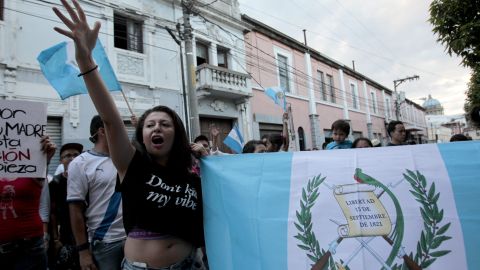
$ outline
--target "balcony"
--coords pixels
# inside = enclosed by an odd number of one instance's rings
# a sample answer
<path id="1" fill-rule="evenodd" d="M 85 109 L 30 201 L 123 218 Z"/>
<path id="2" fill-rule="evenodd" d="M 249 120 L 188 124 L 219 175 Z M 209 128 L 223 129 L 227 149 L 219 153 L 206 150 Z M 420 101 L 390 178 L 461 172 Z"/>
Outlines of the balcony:
<path id="1" fill-rule="evenodd" d="M 220 67 L 207 64 L 203 64 L 197 67 L 196 74 L 197 93 L 200 98 L 206 96 L 221 98 L 232 99 L 240 102 L 252 96 L 252 92 L 250 80 L 250 75 L 234 71 Z"/>

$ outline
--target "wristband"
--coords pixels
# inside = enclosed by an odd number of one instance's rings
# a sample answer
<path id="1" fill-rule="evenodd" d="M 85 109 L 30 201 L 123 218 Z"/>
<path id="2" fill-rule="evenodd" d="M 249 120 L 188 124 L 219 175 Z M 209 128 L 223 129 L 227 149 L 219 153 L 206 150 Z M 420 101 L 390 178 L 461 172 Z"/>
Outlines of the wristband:
<path id="1" fill-rule="evenodd" d="M 79 77 L 83 76 L 97 69 L 98 67 L 98 65 L 95 66 L 95 67 L 89 70 L 84 72 L 77 75 Z"/>
<path id="2" fill-rule="evenodd" d="M 80 245 L 77 245 L 76 248 L 77 251 L 82 251 L 88 249 L 89 249 L 90 245 L 88 242 L 86 242 Z"/>

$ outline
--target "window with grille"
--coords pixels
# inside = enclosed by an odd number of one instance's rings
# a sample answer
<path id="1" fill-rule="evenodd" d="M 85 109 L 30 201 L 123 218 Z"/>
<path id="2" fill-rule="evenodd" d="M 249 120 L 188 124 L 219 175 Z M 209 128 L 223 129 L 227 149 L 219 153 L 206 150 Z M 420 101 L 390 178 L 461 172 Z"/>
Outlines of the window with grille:
<path id="1" fill-rule="evenodd" d="M 280 80 L 280 87 L 286 91 L 284 92 L 291 92 L 290 85 L 290 81 L 288 69 L 288 58 L 282 55 L 278 54 L 277 53 L 278 68 L 278 72 Z"/>
<path id="2" fill-rule="evenodd" d="M 117 48 L 143 53 L 143 22 L 136 20 L 130 18 L 119 14 L 114 14 L 114 46 Z"/>
<path id="3" fill-rule="evenodd" d="M 322 100 L 327 101 L 328 101 L 328 96 L 325 84 L 324 75 L 325 74 L 321 71 L 317 71 L 319 83 L 319 87 L 322 98 Z"/>
<path id="4" fill-rule="evenodd" d="M 359 109 L 359 102 L 357 89 L 355 84 L 351 83 L 350 85 L 351 91 L 352 103 L 352 107 L 355 109 Z"/>
<path id="5" fill-rule="evenodd" d="M 330 101 L 333 103 L 336 103 L 335 89 L 334 84 L 333 76 L 328 74 L 325 76 L 327 77 L 327 81 L 328 89 L 330 97 Z"/>
<path id="6" fill-rule="evenodd" d="M 217 55 L 218 65 L 219 67 L 228 68 L 228 49 L 222 48 L 217 48 Z"/>

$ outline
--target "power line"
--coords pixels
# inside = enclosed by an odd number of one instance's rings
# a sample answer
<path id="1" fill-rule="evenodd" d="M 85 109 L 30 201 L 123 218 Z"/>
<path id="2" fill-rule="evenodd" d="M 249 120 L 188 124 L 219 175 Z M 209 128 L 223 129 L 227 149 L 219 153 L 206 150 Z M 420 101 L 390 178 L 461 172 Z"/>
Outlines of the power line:
<path id="1" fill-rule="evenodd" d="M 333 86 L 331 86 L 312 77 L 314 82 L 318 82 L 329 88 L 333 89 L 338 95 L 334 95 L 336 100 L 342 101 L 343 99 L 342 95 L 339 95 L 343 92 L 341 90 Z M 21 13 L 26 15 L 50 21 L 57 23 L 61 23 L 57 20 L 55 20 L 38 15 L 25 12 L 8 8 L 7 9 L 16 12 Z M 294 71 L 288 71 L 298 78 L 306 80 L 311 77 L 301 71 L 294 68 Z M 358 100 L 360 105 L 366 105 L 366 101 L 368 97 L 362 97 L 358 95 L 354 97 Z M 229 34 L 232 35 L 238 39 L 244 40 L 220 26 L 208 20 L 209 23 L 213 24 L 225 31 Z M 143 42 L 144 45 L 171 51 L 177 53 L 177 51 L 158 46 L 153 45 L 149 44 Z M 267 62 L 275 68 L 275 70 L 269 70 L 270 74 L 276 74 L 276 63 L 269 61 L 262 61 Z M 249 57 L 254 57 L 247 54 L 245 50 L 241 50 L 234 48 L 239 52 L 244 54 Z M 295 83 L 300 86 L 304 86 L 308 89 L 305 83 L 302 84 L 298 79 Z M 261 50 L 260 51 L 263 53 L 274 59 L 275 57 Z M 260 49 L 247 42 L 249 46 L 255 49 Z M 353 94 L 351 94 L 346 91 L 347 96 L 353 98 Z M 117 36 L 102 32 L 102 34 L 117 37 Z M 317 92 L 323 94 L 320 90 L 313 90 Z M 206 21 L 207 21 L 206 17 L 200 16 Z M 94 17 L 90 11 L 89 16 Z M 38 5 L 45 6 L 45 5 L 34 3 Z M 260 86 L 262 85 L 254 79 Z M 49 3 L 45 1 L 39 0 L 42 2 Z M 266 60 L 265 57 L 261 59 Z M 260 65 L 258 68 L 261 69 Z M 377 101 L 377 106 L 379 104 Z M 33 3 L 28 1 L 26 2 Z M 100 16 L 97 17 L 100 18 Z"/>
<path id="2" fill-rule="evenodd" d="M 222 30 L 234 37 L 243 41 L 250 46 L 260 51 L 266 55 L 276 60 L 276 58 L 268 53 L 262 50 L 248 42 L 247 41 L 240 38 L 235 34 L 225 29 L 221 26 L 213 22 L 206 18 L 200 13 L 197 12 L 196 15 L 197 15 L 205 20 L 205 22 L 208 22 L 218 27 Z M 298 72 L 297 77 L 299 73 L 300 74 L 305 77 L 303 78 L 310 78 L 310 76 L 292 66 L 287 64 L 290 68 L 296 72 Z M 349 92 L 345 91 L 347 95 L 353 97 L 353 95 L 348 93 Z M 359 95 L 355 98 L 362 99 Z M 340 92 L 341 90 L 337 88 L 336 88 L 334 88 Z M 312 77 L 313 81 L 314 80 L 316 79 Z M 342 100 L 342 99 L 338 97 L 338 99 Z M 366 104 L 366 103 L 367 102 L 363 103 Z M 298 81 L 297 84 L 299 83 Z"/>
<path id="3" fill-rule="evenodd" d="M 6 7 L 3 9 L 8 10 L 14 12 L 37 18 L 53 22 L 60 24 L 63 22 L 49 18 L 44 17 L 39 15 L 26 12 L 9 8 Z M 156 48 L 161 49 L 168 51 L 173 52 L 176 54 L 178 54 L 179 53 L 175 50 L 159 46 L 147 43 L 142 40 L 142 45 L 148 46 Z M 115 35 L 104 32 L 99 32 L 99 33 L 107 36 L 111 36 L 117 38 L 126 38 L 118 35 L 116 37 Z"/>
<path id="4" fill-rule="evenodd" d="M 394 59 L 393 58 L 381 55 L 375 53 L 361 48 L 353 45 L 343 40 L 339 40 L 314 31 L 309 30 L 308 32 L 314 34 L 322 39 L 326 39 L 339 44 L 344 45 L 353 49 L 364 53 L 371 56 L 381 59 L 385 61 L 391 62 L 407 68 L 419 71 L 423 73 L 431 75 L 436 77 L 445 78 L 443 75 L 426 70 L 413 66 L 399 62 Z M 261 10 L 256 9 L 246 4 L 241 4 L 250 9 L 263 14 L 264 15 L 275 19 L 283 23 L 296 27 L 300 31 L 306 28 L 306 27 L 293 24 L 290 22 L 280 18 L 272 15 Z M 451 79 L 455 81 L 463 83 L 463 81 L 456 79 Z M 368 59 L 371 61 L 373 59 Z"/>

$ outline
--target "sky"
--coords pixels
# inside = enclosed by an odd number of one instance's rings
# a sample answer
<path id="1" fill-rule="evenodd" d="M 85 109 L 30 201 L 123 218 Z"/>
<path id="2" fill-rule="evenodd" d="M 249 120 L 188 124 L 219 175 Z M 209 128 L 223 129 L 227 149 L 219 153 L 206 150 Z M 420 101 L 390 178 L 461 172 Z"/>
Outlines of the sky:
<path id="1" fill-rule="evenodd" d="M 241 13 L 248 15 L 299 41 L 304 42 L 303 29 L 307 31 L 307 45 L 347 66 L 352 67 L 352 61 L 355 61 L 355 70 L 362 74 L 392 90 L 394 80 L 419 75 L 419 80 L 407 81 L 398 86 L 396 90 L 405 92 L 407 98 L 421 105 L 429 94 L 443 105 L 446 115 L 462 114 L 467 86 L 471 74 L 469 69 L 461 66 L 459 57 L 448 55 L 444 46 L 436 41 L 437 37 L 432 31 L 433 26 L 428 22 L 430 1 L 420 0 L 309 0 L 239 0 Z"/>

